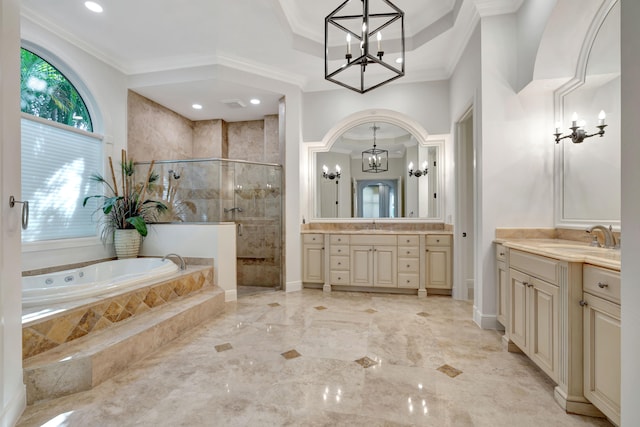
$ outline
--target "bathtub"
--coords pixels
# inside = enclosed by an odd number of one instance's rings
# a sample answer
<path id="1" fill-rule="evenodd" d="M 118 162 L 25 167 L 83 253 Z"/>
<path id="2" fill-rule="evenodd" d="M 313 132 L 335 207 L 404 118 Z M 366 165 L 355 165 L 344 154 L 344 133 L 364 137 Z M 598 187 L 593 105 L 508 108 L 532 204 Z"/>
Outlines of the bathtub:
<path id="1" fill-rule="evenodd" d="M 22 307 L 30 307 L 53 303 L 66 302 L 84 298 L 94 297 L 120 290 L 130 289 L 138 285 L 163 278 L 172 275 L 178 271 L 179 267 L 169 259 L 165 260 L 158 258 L 133 258 L 103 262 L 80 268 L 33 276 L 22 277 Z"/>

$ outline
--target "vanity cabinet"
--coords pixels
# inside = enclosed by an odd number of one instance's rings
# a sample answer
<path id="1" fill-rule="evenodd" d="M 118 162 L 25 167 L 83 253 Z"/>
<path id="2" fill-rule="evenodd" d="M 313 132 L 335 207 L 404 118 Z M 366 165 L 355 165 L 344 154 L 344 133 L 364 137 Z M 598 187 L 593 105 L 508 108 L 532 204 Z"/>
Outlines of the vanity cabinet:
<path id="1" fill-rule="evenodd" d="M 325 279 L 324 274 L 324 234 L 303 234 L 303 281 L 309 283 L 324 283 Z"/>
<path id="2" fill-rule="evenodd" d="M 508 323 L 507 323 L 509 315 L 508 311 L 509 307 L 509 284 L 507 262 L 507 250 L 502 244 L 496 244 L 496 255 L 497 303 L 497 321 L 505 327 L 505 332 L 508 333 Z"/>
<path id="3" fill-rule="evenodd" d="M 619 272 L 584 264 L 583 271 L 583 298 L 580 303 L 583 308 L 584 366 L 584 395 L 614 423 L 620 426 L 621 348 L 621 342 L 620 277 Z"/>
<path id="4" fill-rule="evenodd" d="M 397 287 L 397 240 L 396 236 L 390 236 L 368 235 L 359 236 L 353 235 L 350 240 L 351 285 L 357 286 L 374 287 Z"/>
<path id="5" fill-rule="evenodd" d="M 426 235 L 426 245 L 425 260 L 426 268 L 425 287 L 428 289 L 440 289 L 451 290 L 452 286 L 451 271 L 452 271 L 451 252 L 451 235 Z"/>
<path id="6" fill-rule="evenodd" d="M 509 322 L 509 338 L 515 344 L 541 368 L 550 377 L 557 382 L 558 356 L 558 286 L 512 268 L 510 268 L 510 290 L 511 298 Z"/>
<path id="7" fill-rule="evenodd" d="M 398 237 L 398 288 L 418 289 L 420 282 L 420 240 L 418 235 L 403 235 Z"/>

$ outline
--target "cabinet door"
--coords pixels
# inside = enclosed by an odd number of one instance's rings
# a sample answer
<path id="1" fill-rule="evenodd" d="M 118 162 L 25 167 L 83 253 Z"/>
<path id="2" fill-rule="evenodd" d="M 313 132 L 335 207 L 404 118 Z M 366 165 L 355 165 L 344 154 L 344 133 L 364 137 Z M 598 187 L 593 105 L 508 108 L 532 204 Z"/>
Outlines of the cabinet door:
<path id="1" fill-rule="evenodd" d="M 352 245 L 350 248 L 350 262 L 351 266 L 350 275 L 351 284 L 355 286 L 373 286 L 373 246 L 366 246 Z"/>
<path id="2" fill-rule="evenodd" d="M 497 319 L 505 328 L 508 332 L 507 322 L 508 316 L 508 277 L 508 272 L 505 263 L 500 260 L 497 264 L 497 288 L 498 292 L 497 311 Z"/>
<path id="3" fill-rule="evenodd" d="M 451 248 L 447 246 L 437 247 L 431 246 L 427 248 L 426 255 L 426 288 L 449 289 L 453 288 L 450 276 L 451 266 Z"/>
<path id="4" fill-rule="evenodd" d="M 583 310 L 584 356 L 584 396 L 616 424 L 620 426 L 620 397 L 621 373 L 620 369 L 621 351 L 621 339 L 620 306 L 600 298 L 584 293 L 584 299 L 586 303 Z"/>
<path id="5" fill-rule="evenodd" d="M 529 322 L 529 328 L 527 340 L 529 357 L 544 371 L 553 379 L 557 381 L 558 365 L 558 319 L 559 313 L 557 305 L 559 288 L 556 286 L 536 278 L 531 281 L 532 286 L 528 287 L 529 311 L 530 315 Z"/>
<path id="6" fill-rule="evenodd" d="M 305 244 L 303 247 L 303 281 L 307 283 L 324 283 L 324 246 L 321 244 Z"/>
<path id="7" fill-rule="evenodd" d="M 509 339 L 522 350 L 526 352 L 527 344 L 527 319 L 529 315 L 527 303 L 527 293 L 529 277 L 518 271 L 511 269 L 509 271 L 509 292 L 510 298 L 508 327 L 509 335 Z"/>
<path id="8" fill-rule="evenodd" d="M 373 255 L 374 260 L 373 264 L 374 268 L 374 286 L 385 287 L 397 287 L 397 246 L 374 246 Z"/>

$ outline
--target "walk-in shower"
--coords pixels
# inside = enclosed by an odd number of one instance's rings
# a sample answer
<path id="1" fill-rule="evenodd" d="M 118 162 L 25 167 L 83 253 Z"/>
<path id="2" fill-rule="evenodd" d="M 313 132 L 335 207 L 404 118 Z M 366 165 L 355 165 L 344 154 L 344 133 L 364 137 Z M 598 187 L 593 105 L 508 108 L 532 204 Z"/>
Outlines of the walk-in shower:
<path id="1" fill-rule="evenodd" d="M 260 286 L 281 289 L 283 278 L 282 266 L 283 256 L 283 243 L 282 166 L 276 164 L 220 159 L 198 159 L 174 161 L 156 161 L 154 167 L 157 180 L 152 196 L 165 201 L 169 209 L 159 221 L 192 223 L 233 222 L 237 224 L 236 242 L 237 270 L 237 282 L 239 286 Z M 147 174 L 150 162 L 140 162 L 136 164 L 136 175 Z"/>

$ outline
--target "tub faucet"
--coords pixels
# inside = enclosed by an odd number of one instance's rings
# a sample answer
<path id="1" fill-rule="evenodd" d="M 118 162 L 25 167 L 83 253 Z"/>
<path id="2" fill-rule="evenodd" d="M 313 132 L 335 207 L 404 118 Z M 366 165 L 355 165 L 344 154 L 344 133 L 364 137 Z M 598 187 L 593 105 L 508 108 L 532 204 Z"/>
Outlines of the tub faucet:
<path id="1" fill-rule="evenodd" d="M 593 233 L 594 230 L 598 230 L 601 231 L 604 237 L 604 248 L 616 248 L 616 240 L 611 227 L 607 228 L 602 225 L 595 225 L 586 230 L 589 233 Z"/>
<path id="2" fill-rule="evenodd" d="M 162 261 L 165 261 L 167 258 L 172 257 L 177 257 L 180 263 L 179 265 L 181 271 L 186 269 L 186 264 L 184 259 L 179 255 L 175 253 L 171 253 L 166 255 L 162 258 Z"/>

